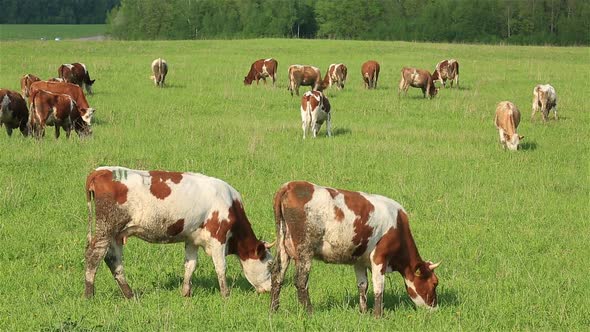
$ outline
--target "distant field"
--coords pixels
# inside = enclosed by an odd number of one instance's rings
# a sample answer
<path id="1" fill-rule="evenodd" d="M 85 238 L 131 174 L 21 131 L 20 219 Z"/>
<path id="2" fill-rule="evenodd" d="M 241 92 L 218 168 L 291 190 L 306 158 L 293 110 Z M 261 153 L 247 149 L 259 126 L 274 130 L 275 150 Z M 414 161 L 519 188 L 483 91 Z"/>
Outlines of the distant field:
<path id="1" fill-rule="evenodd" d="M 106 24 L 69 25 L 57 24 L 53 25 L 17 24 L 5 24 L 0 26 L 0 40 L 9 40 L 38 39 L 54 40 L 55 38 L 66 39 L 81 38 L 98 36 L 104 34 L 106 30 Z"/>
<path id="2" fill-rule="evenodd" d="M 590 327 L 589 263 L 590 115 L 588 96 L 589 48 L 526 47 L 383 42 L 265 39 L 224 41 L 87 42 L 65 41 L 56 44 L 38 41 L 4 41 L 0 46 L 0 87 L 20 90 L 19 78 L 27 72 L 46 78 L 55 76 L 58 66 L 64 62 L 83 61 L 96 81 L 90 103 L 96 110 L 93 139 L 54 139 L 52 127 L 41 141 L 0 134 L 0 331 L 58 330 L 153 331 L 233 330 L 238 331 L 487 331 L 491 330 L 542 331 L 554 330 L 589 331 Z M 269 315 L 269 294 L 256 294 L 242 274 L 238 259 L 228 258 L 229 299 L 222 300 L 211 259 L 201 249 L 191 299 L 179 296 L 183 275 L 184 245 L 153 245 L 132 237 L 125 247 L 125 272 L 138 300 L 124 301 L 105 263 L 98 269 L 95 299 L 83 300 L 87 213 L 83 186 L 88 172 L 101 165 L 199 172 L 226 180 L 242 193 L 246 210 L 258 237 L 274 240 L 272 196 L 282 183 L 298 179 L 333 187 L 381 194 L 397 200 L 408 210 L 411 228 L 422 258 L 442 262 L 438 272 L 439 311 L 414 310 L 399 274 L 388 274 L 384 299 L 384 319 L 376 320 L 369 314 L 359 314 L 357 290 L 353 267 L 313 262 L 309 286 L 315 313 L 308 317 L 298 304 L 291 265 L 278 314 Z M 347 64 L 349 79 L 344 91 L 328 90 L 333 112 L 333 138 L 325 138 L 325 124 L 318 138 L 302 140 L 299 99 L 287 93 L 287 66 L 296 63 L 316 65 L 324 71 L 335 61 Z M 411 89 L 406 97 L 398 98 L 397 87 L 402 66 L 414 66 L 432 70 L 439 60 L 452 57 L 460 62 L 461 89 L 443 89 L 434 100 L 424 100 L 419 89 Z M 509 152 L 500 148 L 493 118 L 497 102 L 511 99 L 521 110 L 522 120 L 518 133 L 525 136 L 521 151 Z M 557 89 L 561 119 L 546 123 L 530 120 L 533 86 L 548 81 Z M 244 86 L 242 82 L 253 60 L 273 56 L 279 61 L 278 86 Z M 378 90 L 363 89 L 359 66 L 370 58 L 382 63 Z M 149 78 L 151 61 L 159 56 L 169 60 L 170 70 L 165 89 L 155 88 Z M 369 308 L 373 307 L 373 289 L 369 290 Z"/>

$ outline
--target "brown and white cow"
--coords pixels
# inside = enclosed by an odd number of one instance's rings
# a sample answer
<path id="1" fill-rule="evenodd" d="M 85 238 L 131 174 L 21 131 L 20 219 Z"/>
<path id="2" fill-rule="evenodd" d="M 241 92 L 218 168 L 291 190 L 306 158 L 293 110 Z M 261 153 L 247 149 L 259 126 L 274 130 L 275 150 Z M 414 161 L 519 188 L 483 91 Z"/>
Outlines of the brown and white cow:
<path id="1" fill-rule="evenodd" d="M 42 90 L 34 92 L 29 121 L 29 127 L 33 136 L 38 139 L 44 136 L 45 126 L 47 125 L 55 127 L 55 137 L 59 139 L 61 127 L 66 131 L 66 137 L 70 138 L 70 133 L 73 128 L 80 137 L 90 136 L 92 133 L 90 125 L 93 113 L 93 111 L 87 112 L 86 109 L 80 109 L 72 97 L 66 94 L 56 94 Z"/>
<path id="2" fill-rule="evenodd" d="M 229 291 L 226 281 L 226 255 L 232 254 L 237 255 L 247 279 L 259 293 L 271 290 L 269 264 L 272 259 L 268 244 L 257 238 L 246 215 L 240 194 L 232 187 L 222 180 L 195 173 L 158 171 L 143 171 L 114 166 L 98 168 L 87 176 L 86 187 L 87 204 L 89 212 L 88 241 L 86 252 L 85 297 L 93 297 L 96 272 L 102 258 L 107 263 L 125 298 L 133 298 L 133 293 L 124 276 L 122 260 L 123 247 L 128 237 L 135 236 L 151 243 L 168 243 L 185 242 L 185 269 L 182 296 L 191 296 L 191 277 L 196 267 L 198 247 L 202 247 L 213 260 L 222 296 L 229 296 Z M 96 220 L 95 232 L 92 236 L 92 199 L 94 197 Z"/>
<path id="3" fill-rule="evenodd" d="M 555 121 L 558 119 L 557 110 L 557 96 L 555 88 L 548 84 L 544 85 L 538 85 L 534 88 L 533 93 L 534 96 L 532 106 L 532 110 L 531 121 L 532 121 L 536 112 L 540 110 L 542 115 L 543 121 L 547 121 L 549 113 L 553 108 Z"/>
<path id="4" fill-rule="evenodd" d="M 341 64 L 330 64 L 323 81 L 325 88 L 334 86 L 335 84 L 338 90 L 343 90 L 344 86 L 347 76 L 347 68 L 344 64 L 340 63 Z"/>
<path id="5" fill-rule="evenodd" d="M 27 97 L 29 97 L 29 93 L 30 87 L 33 82 L 40 81 L 40 78 L 34 75 L 30 74 L 25 74 L 21 79 L 21 88 L 22 96 L 26 98 Z"/>
<path id="6" fill-rule="evenodd" d="M 438 81 L 444 86 L 442 87 L 446 87 L 446 81 L 450 79 L 450 84 L 452 89 L 454 82 L 459 89 L 459 64 L 457 60 L 453 59 L 448 60 L 443 60 L 437 64 L 432 76 L 433 81 Z"/>
<path id="7" fill-rule="evenodd" d="M 90 107 L 82 89 L 77 85 L 69 83 L 61 82 L 39 81 L 31 84 L 30 91 L 29 102 L 32 103 L 32 97 L 36 91 L 41 90 L 51 92 L 57 94 L 66 94 L 72 97 L 80 110 L 85 113 L 94 113 L 96 109 L 90 108 Z"/>
<path id="8" fill-rule="evenodd" d="M 294 90 L 299 97 L 299 86 L 311 86 L 312 90 L 319 91 L 323 90 L 323 83 L 320 70 L 317 67 L 305 65 L 291 65 L 288 70 L 289 84 L 288 89 L 293 97 Z"/>
<path id="9" fill-rule="evenodd" d="M 430 73 L 426 70 L 404 67 L 401 71 L 401 79 L 399 84 L 398 95 L 403 91 L 405 96 L 410 86 L 418 88 L 422 88 L 421 89 L 425 98 L 426 97 L 431 98 L 437 95 L 439 89 L 435 87 L 434 82 Z"/>
<path id="10" fill-rule="evenodd" d="M 366 62 L 362 65 L 361 72 L 364 82 L 365 88 L 370 89 L 376 89 L 380 70 L 380 66 L 378 62 L 371 60 Z"/>
<path id="11" fill-rule="evenodd" d="M 272 58 L 266 59 L 260 59 L 252 63 L 249 73 L 245 76 L 244 81 L 244 85 L 251 85 L 255 79 L 258 86 L 259 80 L 261 77 L 266 85 L 266 78 L 271 76 L 273 85 L 274 87 L 276 79 L 276 75 L 278 68 L 278 62 Z"/>
<path id="12" fill-rule="evenodd" d="M 497 105 L 494 122 L 499 132 L 500 143 L 507 149 L 517 151 L 520 142 L 525 136 L 519 136 L 517 132 L 517 128 L 520 122 L 521 115 L 516 105 L 509 101 L 502 101 Z"/>
<path id="13" fill-rule="evenodd" d="M 64 82 L 66 81 L 62 78 L 54 78 L 56 77 L 47 79 L 47 81 L 52 82 Z"/>
<path id="14" fill-rule="evenodd" d="M 153 75 L 149 78 L 153 80 L 155 85 L 159 87 L 163 87 L 164 85 L 166 76 L 168 72 L 168 66 L 166 60 L 162 59 L 163 58 L 154 59 L 151 65 L 152 74 Z"/>
<path id="15" fill-rule="evenodd" d="M 73 63 L 71 64 L 62 64 L 58 69 L 58 77 L 63 79 L 65 82 L 75 84 L 85 89 L 88 94 L 93 94 L 92 87 L 95 81 L 96 80 L 91 80 L 87 69 L 86 65 L 82 63 Z"/>
<path id="16" fill-rule="evenodd" d="M 367 309 L 366 295 L 368 287 L 367 269 L 371 270 L 375 298 L 374 313 L 376 317 L 381 317 L 383 309 L 383 295 L 385 280 L 385 273 L 396 271 L 402 275 L 408 294 L 416 305 L 431 308 L 437 308 L 436 286 L 439 282 L 433 270 L 439 265 L 421 259 L 410 230 L 407 213 L 399 203 L 383 196 L 324 187 L 306 181 L 295 181 L 284 184 L 274 196 L 274 211 L 276 223 L 277 243 L 277 253 L 272 269 L 271 311 L 278 310 L 280 292 L 290 260 L 294 259 L 296 264 L 295 281 L 299 302 L 304 305 L 308 312 L 313 311 L 308 292 L 308 279 L 313 257 L 328 263 L 354 265 L 360 299 L 360 311 L 364 313 Z"/>
<path id="17" fill-rule="evenodd" d="M 19 128 L 24 137 L 28 135 L 28 129 L 27 122 L 28 124 L 29 113 L 26 102 L 22 96 L 18 92 L 6 89 L 0 89 L 0 127 L 4 125 L 8 136 L 11 136 L 14 128 Z"/>
<path id="18" fill-rule="evenodd" d="M 327 136 L 331 137 L 331 106 L 327 97 L 321 91 L 308 91 L 302 96 L 300 108 L 301 112 L 303 135 L 303 139 L 305 139 L 307 131 L 311 130 L 315 139 L 323 123 L 327 121 Z"/>

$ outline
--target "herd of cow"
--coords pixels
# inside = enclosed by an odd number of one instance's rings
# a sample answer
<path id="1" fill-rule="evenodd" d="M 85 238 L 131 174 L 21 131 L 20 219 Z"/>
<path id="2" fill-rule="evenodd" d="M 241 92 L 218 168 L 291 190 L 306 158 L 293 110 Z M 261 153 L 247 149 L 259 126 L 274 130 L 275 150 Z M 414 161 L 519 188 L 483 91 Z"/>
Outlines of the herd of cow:
<path id="1" fill-rule="evenodd" d="M 438 306 L 436 291 L 438 280 L 433 270 L 440 265 L 421 259 L 410 229 L 407 213 L 399 203 L 383 196 L 326 187 L 303 181 L 292 181 L 281 186 L 275 194 L 273 206 L 277 240 L 272 245 L 257 238 L 247 217 L 240 194 L 226 182 L 197 173 L 135 170 L 115 166 L 97 168 L 86 179 L 86 192 L 88 215 L 85 282 L 85 297 L 93 297 L 95 276 L 100 262 L 104 260 L 125 297 L 133 298 L 133 292 L 125 279 L 122 259 L 123 248 L 129 237 L 135 236 L 152 243 L 185 242 L 185 273 L 181 291 L 183 296 L 191 296 L 191 279 L 196 267 L 198 248 L 202 247 L 212 258 L 222 297 L 230 295 L 226 280 L 226 255 L 237 254 L 246 278 L 258 292 L 271 291 L 270 307 L 273 312 L 278 309 L 280 292 L 290 260 L 295 262 L 295 284 L 299 301 L 309 312 L 313 311 L 308 291 L 308 281 L 313 257 L 328 263 L 353 265 L 356 276 L 360 311 L 367 311 L 368 269 L 371 273 L 374 295 L 374 316 L 381 317 L 383 310 L 384 277 L 386 273 L 396 271 L 402 275 L 408 295 L 416 305 L 432 309 Z M 17 92 L 0 88 L 0 124 L 4 125 L 9 136 L 16 127 L 25 135 L 43 137 L 45 125 L 55 126 L 57 138 L 61 126 L 69 137 L 72 128 L 81 136 L 91 135 L 90 125 L 94 109 L 90 108 L 82 90 L 92 95 L 92 81 L 84 64 L 75 63 L 59 66 L 59 78 L 43 81 L 29 73 L 21 79 L 22 96 Z M 311 129 L 315 138 L 323 122 L 327 120 L 327 134 L 330 135 L 330 101 L 321 91 L 332 86 L 343 90 L 347 76 L 347 67 L 343 64 L 331 64 L 323 80 L 318 67 L 298 65 L 289 66 L 289 92 L 299 94 L 299 86 L 311 86 L 312 90 L 302 95 L 301 108 L 303 136 Z M 402 68 L 398 93 L 406 92 L 410 86 L 421 88 L 424 96 L 431 98 L 437 95 L 436 80 L 446 87 L 447 80 L 459 87 L 459 63 L 455 60 L 445 60 L 438 64 L 433 75 L 422 69 Z M 521 114 L 512 102 L 500 102 L 496 110 L 495 123 L 500 133 L 500 140 L 505 147 L 516 151 L 521 136 L 516 133 Z M 557 114 L 555 89 L 549 85 L 537 85 L 534 90 L 533 115 L 540 110 L 545 121 L 551 108 Z M 275 84 L 278 65 L 275 59 L 261 59 L 253 63 L 243 83 L 248 84 L 270 77 Z M 362 76 L 366 89 L 377 88 L 380 66 L 376 61 L 369 61 L 362 65 Z M 152 62 L 152 78 L 156 86 L 163 87 L 168 69 L 166 61 L 160 58 Z M 276 258 L 268 249 L 277 244 Z M 30 111 L 23 97 L 29 98 Z"/>

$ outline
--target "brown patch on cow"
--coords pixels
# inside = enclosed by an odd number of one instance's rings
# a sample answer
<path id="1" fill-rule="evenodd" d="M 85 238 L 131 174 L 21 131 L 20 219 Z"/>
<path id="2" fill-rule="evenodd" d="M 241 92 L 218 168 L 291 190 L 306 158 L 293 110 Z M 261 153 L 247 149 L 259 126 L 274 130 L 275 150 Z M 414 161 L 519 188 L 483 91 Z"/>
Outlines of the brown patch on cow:
<path id="1" fill-rule="evenodd" d="M 331 188 L 326 188 L 326 189 L 330 194 L 333 199 L 339 194 L 338 190 Z"/>
<path id="2" fill-rule="evenodd" d="M 228 254 L 237 254 L 242 261 L 248 259 L 257 259 L 262 260 L 266 258 L 266 248 L 263 242 L 257 239 L 245 212 L 242 202 L 238 200 L 234 200 L 231 207 L 229 209 L 226 233 L 231 230 L 232 234 L 228 241 Z"/>
<path id="3" fill-rule="evenodd" d="M 227 239 L 227 234 L 231 227 L 228 220 L 219 220 L 219 211 L 214 211 L 211 216 L 204 224 L 204 228 L 208 230 L 213 238 L 217 239 L 221 244 L 225 244 Z"/>
<path id="4" fill-rule="evenodd" d="M 338 207 L 339 206 L 334 206 L 334 210 L 335 216 L 336 221 L 341 222 L 344 220 L 344 214 L 343 210 Z"/>
<path id="5" fill-rule="evenodd" d="M 369 240 L 373 233 L 373 227 L 369 226 L 368 222 L 370 215 L 374 210 L 374 205 L 358 192 L 354 192 L 343 190 L 339 190 L 340 193 L 344 195 L 344 200 L 346 205 L 356 216 L 353 225 L 355 234 L 352 240 L 357 247 L 353 253 L 353 256 L 361 256 L 366 250 Z"/>
<path id="6" fill-rule="evenodd" d="M 171 236 L 175 236 L 179 234 L 183 231 L 184 227 L 184 219 L 180 219 L 173 224 L 167 227 L 167 235 Z"/>
<path id="7" fill-rule="evenodd" d="M 306 218 L 305 205 L 313 198 L 314 188 L 311 183 L 302 181 L 289 183 L 284 195 L 281 198 L 283 215 L 286 225 L 288 233 L 292 241 L 293 246 L 296 252 L 297 246 L 305 240 L 305 230 Z"/>
<path id="8" fill-rule="evenodd" d="M 182 179 L 182 173 L 178 172 L 152 171 L 150 171 L 151 181 L 150 191 L 152 195 L 158 198 L 163 200 L 171 194 L 171 189 L 166 183 L 167 180 L 171 180 L 173 183 L 178 184 Z"/>
<path id="9" fill-rule="evenodd" d="M 87 192 L 94 192 L 95 200 L 112 200 L 116 202 L 120 205 L 125 203 L 127 200 L 128 187 L 124 184 L 118 181 L 113 181 L 113 172 L 109 170 L 99 170 L 93 172 L 87 177 L 86 188 Z"/>

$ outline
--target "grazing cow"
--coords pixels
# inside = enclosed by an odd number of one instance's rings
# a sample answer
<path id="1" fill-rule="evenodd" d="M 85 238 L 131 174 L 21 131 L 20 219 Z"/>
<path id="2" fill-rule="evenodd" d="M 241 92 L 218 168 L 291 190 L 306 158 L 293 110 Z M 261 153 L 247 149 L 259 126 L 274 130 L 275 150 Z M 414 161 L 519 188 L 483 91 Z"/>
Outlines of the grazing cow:
<path id="1" fill-rule="evenodd" d="M 531 121 L 532 121 L 536 112 L 540 110 L 542 115 L 543 121 L 547 121 L 548 116 L 550 112 L 553 108 L 555 121 L 558 119 L 557 110 L 557 96 L 555 88 L 548 84 L 543 85 L 538 85 L 534 88 L 533 92 L 534 96 L 532 106 L 532 110 Z"/>
<path id="2" fill-rule="evenodd" d="M 27 103 L 18 92 L 6 89 L 0 89 L 0 127 L 5 126 L 8 136 L 11 136 L 14 128 L 19 128 L 24 137 L 28 135 L 28 128 L 27 124 L 29 116 L 29 112 L 27 108 Z"/>
<path id="3" fill-rule="evenodd" d="M 323 187 L 304 181 L 295 181 L 284 184 L 274 196 L 274 209 L 278 245 L 277 252 L 272 268 L 271 310 L 276 311 L 279 306 L 280 290 L 291 258 L 295 260 L 296 267 L 295 280 L 299 302 L 304 305 L 308 312 L 313 311 L 308 292 L 308 279 L 313 257 L 328 263 L 349 264 L 354 266 L 360 298 L 360 311 L 364 313 L 367 309 L 366 293 L 368 288 L 367 269 L 371 270 L 375 298 L 374 313 L 376 317 L 382 316 L 385 273 L 395 271 L 399 272 L 404 279 L 407 293 L 416 305 L 431 308 L 437 308 L 436 286 L 439 282 L 433 270 L 441 263 L 435 264 L 421 259 L 410 231 L 407 214 L 400 204 L 388 198 L 382 196 Z"/>
<path id="4" fill-rule="evenodd" d="M 332 85 L 336 85 L 337 89 L 339 90 L 343 89 L 347 76 L 347 68 L 344 64 L 340 63 L 341 64 L 331 64 L 324 78 L 323 83 L 325 87 L 332 87 Z"/>
<path id="5" fill-rule="evenodd" d="M 88 113 L 94 113 L 96 109 L 90 108 L 82 89 L 77 85 L 69 83 L 60 82 L 38 81 L 31 84 L 29 102 L 32 103 L 32 97 L 38 90 L 42 90 L 58 94 L 66 94 L 72 97 L 76 103 L 81 112 Z"/>
<path id="6" fill-rule="evenodd" d="M 401 71 L 401 79 L 399 84 L 398 95 L 403 91 L 405 96 L 410 86 L 418 88 L 422 90 L 424 97 L 433 98 L 438 92 L 438 88 L 435 87 L 434 82 L 430 73 L 426 70 L 411 68 L 404 67 Z"/>
<path id="7" fill-rule="evenodd" d="M 34 137 L 38 139 L 44 136 L 46 125 L 55 126 L 55 134 L 56 140 L 60 135 L 60 127 L 66 131 L 66 137 L 69 138 L 72 127 L 80 137 L 90 136 L 92 133 L 90 125 L 93 113 L 92 111 L 88 112 L 79 108 L 73 98 L 66 94 L 56 94 L 42 90 L 35 92 L 31 106 L 31 113 L 29 119 L 29 126 Z"/>
<path id="8" fill-rule="evenodd" d="M 160 58 L 153 60 L 152 64 L 151 65 L 152 73 L 153 75 L 149 78 L 153 80 L 155 85 L 159 87 L 163 87 L 164 85 L 166 76 L 168 71 L 168 67 L 167 63 L 164 59 Z"/>
<path id="9" fill-rule="evenodd" d="M 71 64 L 62 64 L 58 69 L 58 77 L 62 79 L 66 82 L 75 84 L 85 89 L 88 94 L 93 94 L 92 87 L 95 81 L 96 80 L 91 80 L 87 69 L 84 63 L 73 63 Z"/>
<path id="10" fill-rule="evenodd" d="M 371 60 L 366 62 L 362 65 L 361 72 L 364 82 L 365 88 L 372 89 L 377 89 L 377 82 L 379 77 L 380 67 L 379 63 L 375 61 Z"/>
<path id="11" fill-rule="evenodd" d="M 22 96 L 25 97 L 29 97 L 29 93 L 30 87 L 33 82 L 40 81 L 40 78 L 34 75 L 30 74 L 25 74 L 21 79 L 21 86 Z"/>
<path id="12" fill-rule="evenodd" d="M 304 65 L 291 65 L 288 70 L 289 84 L 288 89 L 293 97 L 294 90 L 299 97 L 299 86 L 311 86 L 312 90 L 321 91 L 323 88 L 320 69 L 316 67 Z"/>
<path id="13" fill-rule="evenodd" d="M 525 136 L 518 136 L 517 130 L 520 120 L 520 113 L 517 107 L 512 102 L 506 101 L 498 103 L 496 110 L 494 123 L 499 131 L 500 142 L 504 147 L 510 150 L 517 150 L 520 142 Z"/>
<path id="14" fill-rule="evenodd" d="M 266 78 L 271 76 L 273 85 L 274 86 L 276 79 L 276 75 L 278 68 L 278 62 L 272 58 L 267 59 L 260 59 L 256 61 L 252 64 L 249 72 L 244 79 L 244 85 L 251 85 L 254 80 L 256 80 L 258 86 L 259 80 L 261 77 L 266 85 Z"/>
<path id="15" fill-rule="evenodd" d="M 123 246 L 129 237 L 136 236 L 150 243 L 185 243 L 185 268 L 182 296 L 191 296 L 191 277 L 196 267 L 198 247 L 202 247 L 213 260 L 222 296 L 229 296 L 229 291 L 226 281 L 226 255 L 233 254 L 238 256 L 246 278 L 258 292 L 270 291 L 270 280 L 269 263 L 272 259 L 268 244 L 257 238 L 246 215 L 240 194 L 224 181 L 197 173 L 133 170 L 121 167 L 100 167 L 88 175 L 86 183 L 86 195 L 89 214 L 88 241 L 86 252 L 85 295 L 88 299 L 94 295 L 94 280 L 99 263 L 104 258 L 126 299 L 133 297 L 133 293 L 124 276 L 122 257 Z M 95 233 L 92 237 L 92 198 L 94 196 L 96 220 Z"/>
<path id="16" fill-rule="evenodd" d="M 446 88 L 446 81 L 450 79 L 450 84 L 452 89 L 454 82 L 458 89 L 459 85 L 459 64 L 457 60 L 453 59 L 443 60 L 437 64 L 432 76 L 433 81 L 438 81 Z"/>
<path id="17" fill-rule="evenodd" d="M 325 120 L 327 123 L 327 136 L 331 137 L 331 107 L 328 99 L 321 91 L 308 91 L 302 96 L 300 109 L 301 113 L 303 133 L 303 138 L 305 139 L 308 130 L 312 130 L 314 139 L 315 138 Z"/>

